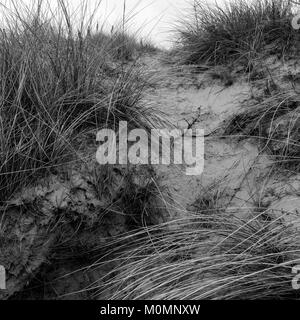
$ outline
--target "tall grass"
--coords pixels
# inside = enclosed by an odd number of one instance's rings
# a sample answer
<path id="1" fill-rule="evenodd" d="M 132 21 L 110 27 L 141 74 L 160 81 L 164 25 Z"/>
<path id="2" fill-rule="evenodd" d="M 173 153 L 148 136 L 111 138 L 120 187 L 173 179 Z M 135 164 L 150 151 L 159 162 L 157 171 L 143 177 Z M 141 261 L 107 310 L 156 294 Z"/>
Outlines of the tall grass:
<path id="1" fill-rule="evenodd" d="M 235 135 L 241 138 L 253 137 L 257 138 L 262 150 L 267 151 L 273 157 L 274 163 L 279 164 L 285 168 L 299 172 L 300 148 L 299 119 L 299 114 L 300 98 L 298 93 L 293 89 L 289 90 L 283 89 L 272 93 L 270 97 L 261 97 L 256 101 L 251 100 L 240 114 L 235 115 L 229 122 L 225 131 L 225 136 L 230 135 Z"/>
<path id="2" fill-rule="evenodd" d="M 129 126 L 150 128 L 157 119 L 152 111 L 141 105 L 141 101 L 145 87 L 143 71 L 134 66 L 134 62 L 128 65 L 128 60 L 133 59 L 138 43 L 134 38 L 119 30 L 110 35 L 104 34 L 97 23 L 93 20 L 96 15 L 86 16 L 86 10 L 80 18 L 70 10 L 70 4 L 65 0 L 60 0 L 50 5 L 49 1 L 38 0 L 32 8 L 25 7 L 21 2 L 13 1 L 12 9 L 6 9 L 5 14 L 6 19 L 4 28 L 0 30 L 0 203 L 4 203 L 22 187 L 38 177 L 74 159 L 78 141 L 78 135 L 84 131 L 106 127 L 117 127 L 119 120 L 129 121 Z M 85 8 L 86 2 L 81 5 Z"/>
<path id="3" fill-rule="evenodd" d="M 195 64 L 201 64 L 205 63 L 214 65 L 219 64 L 233 62 L 244 64 L 246 68 L 251 68 L 251 64 L 258 56 L 266 54 L 276 54 L 283 55 L 291 50 L 296 44 L 298 38 L 296 30 L 293 30 L 291 23 L 293 15 L 292 10 L 292 3 L 288 0 L 235 0 L 229 1 L 223 6 L 203 4 L 204 1 L 194 0 L 192 8 L 189 16 L 179 23 L 177 30 L 179 35 L 179 52 L 184 62 Z"/>
<path id="4" fill-rule="evenodd" d="M 133 233 L 116 240 L 110 249 L 111 256 L 110 266 L 113 262 L 117 266 L 109 273 L 88 289 L 94 291 L 96 296 L 107 299 L 124 299 L 181 300 L 190 299 L 194 300 L 209 299 L 275 299 L 296 298 L 300 295 L 292 288 L 292 280 L 294 276 L 291 269 L 300 262 L 299 234 L 292 222 L 289 226 L 283 223 L 285 214 L 276 215 L 271 219 L 264 219 L 265 212 L 251 218 L 248 222 L 233 216 L 217 214 L 208 215 L 199 213 L 193 217 L 187 218 Z M 99 268 L 106 264 L 107 256 L 98 262 Z"/>

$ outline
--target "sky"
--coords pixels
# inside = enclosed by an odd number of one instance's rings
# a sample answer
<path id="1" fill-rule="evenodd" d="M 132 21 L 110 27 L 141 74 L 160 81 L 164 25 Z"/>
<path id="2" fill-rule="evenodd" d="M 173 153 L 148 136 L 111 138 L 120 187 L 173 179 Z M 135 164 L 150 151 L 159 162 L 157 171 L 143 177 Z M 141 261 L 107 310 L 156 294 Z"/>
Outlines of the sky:
<path id="1" fill-rule="evenodd" d="M 123 16 L 124 2 L 126 3 L 126 8 L 127 28 L 132 32 L 137 32 L 141 37 L 151 38 L 156 45 L 163 47 L 170 47 L 174 38 L 174 34 L 173 32 L 175 23 L 184 16 L 186 9 L 190 7 L 193 0 L 101 0 L 101 3 L 98 11 L 97 22 L 99 19 L 99 25 L 105 24 L 107 30 L 111 30 L 111 26 L 116 25 L 117 21 L 121 21 Z M 38 0 L 0 0 L 0 3 L 4 3 L 7 7 L 14 1 L 18 4 L 22 2 L 26 5 L 31 5 Z M 79 8 L 83 0 L 69 0 L 73 8 Z M 91 7 L 94 7 L 97 0 L 85 0 L 90 3 Z M 44 0 L 54 4 L 59 0 Z M 210 2 L 214 0 L 203 0 L 203 2 Z M 223 2 L 226 0 L 215 0 L 214 1 Z"/>
<path id="2" fill-rule="evenodd" d="M 189 7 L 189 0 L 126 0 L 126 8 L 127 18 L 129 19 L 128 24 L 129 28 L 138 30 L 145 37 L 149 36 L 157 44 L 161 46 L 170 46 L 172 39 L 172 32 L 175 24 L 182 15 L 185 9 Z M 122 16 L 123 9 L 122 0 L 104 0 L 107 10 L 110 14 L 108 20 L 110 24 L 112 23 Z"/>

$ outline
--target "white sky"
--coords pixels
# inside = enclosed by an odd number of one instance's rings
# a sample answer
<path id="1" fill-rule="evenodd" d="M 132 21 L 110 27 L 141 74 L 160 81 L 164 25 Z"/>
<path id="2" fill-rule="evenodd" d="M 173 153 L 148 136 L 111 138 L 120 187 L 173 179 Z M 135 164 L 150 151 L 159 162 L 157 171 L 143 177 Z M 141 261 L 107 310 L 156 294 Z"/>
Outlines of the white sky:
<path id="1" fill-rule="evenodd" d="M 129 24 L 133 28 L 140 28 L 141 35 L 147 36 L 149 35 L 158 45 L 168 45 L 172 37 L 172 28 L 174 24 L 183 13 L 185 8 L 189 7 L 188 0 L 127 0 L 126 4 L 127 6 L 126 13 L 127 11 L 127 17 L 130 19 Z M 105 4 L 108 8 L 107 12 L 111 12 L 108 19 L 109 23 L 113 23 L 118 18 L 122 17 L 123 7 L 123 0 L 104 0 Z"/>
<path id="2" fill-rule="evenodd" d="M 151 39 L 158 45 L 168 47 L 172 41 L 172 31 L 176 22 L 185 15 L 186 9 L 189 8 L 193 0 L 126 0 L 126 16 L 129 21 L 128 26 L 133 32 L 138 31 L 138 33 L 144 37 L 150 36 Z M 99 26 L 105 22 L 109 29 L 118 21 L 122 20 L 124 4 L 124 0 L 101 0 L 99 12 L 100 16 Z M 0 3 L 4 3 L 7 7 L 14 1 L 18 4 L 22 2 L 29 6 L 35 2 L 36 0 L 0 0 Z M 68 0 L 74 8 L 78 8 L 83 0 Z M 91 5 L 91 7 L 94 7 L 97 0 L 87 0 Z M 58 0 L 45 0 L 54 5 L 54 7 Z M 214 0 L 203 0 L 203 2 L 212 1 Z M 226 0 L 217 0 L 217 2 L 222 2 Z"/>

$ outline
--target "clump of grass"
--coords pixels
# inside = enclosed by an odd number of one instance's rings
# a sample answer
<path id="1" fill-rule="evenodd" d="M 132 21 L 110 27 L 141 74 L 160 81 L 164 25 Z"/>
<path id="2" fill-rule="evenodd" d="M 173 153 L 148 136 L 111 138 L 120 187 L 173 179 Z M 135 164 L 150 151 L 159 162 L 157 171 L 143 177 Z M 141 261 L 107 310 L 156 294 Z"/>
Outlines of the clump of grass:
<path id="1" fill-rule="evenodd" d="M 135 299 L 167 300 L 236 299 L 273 299 L 298 298 L 300 294 L 292 288 L 292 270 L 293 266 L 299 264 L 300 258 L 299 233 L 292 224 L 287 226 L 282 223 L 284 216 L 267 221 L 260 214 L 247 221 L 223 214 L 202 215 L 198 214 L 193 217 L 175 221 L 136 232 L 115 241 L 109 249 L 113 257 L 111 261 L 117 265 L 114 269 L 87 290 L 97 290 L 96 295 L 101 298 L 130 300 Z M 106 265 L 106 261 L 99 260 L 98 267 Z"/>
<path id="2" fill-rule="evenodd" d="M 156 53 L 160 50 L 159 49 L 150 39 L 141 39 L 139 43 L 139 49 L 140 51 L 145 53 L 152 54 Z"/>
<path id="3" fill-rule="evenodd" d="M 230 1 L 223 6 L 203 4 L 203 1 L 195 0 L 190 15 L 180 23 L 178 27 L 179 39 L 178 50 L 184 62 L 194 64 L 204 64 L 215 65 L 234 62 L 244 65 L 248 72 L 255 64 L 255 60 L 265 54 L 277 54 L 281 56 L 289 52 L 297 42 L 297 32 L 292 27 L 291 23 L 293 15 L 291 1 L 287 0 L 266 0 L 260 1 L 256 0 L 248 1 L 243 0 L 235 1 Z"/>
<path id="4" fill-rule="evenodd" d="M 109 215 L 118 212 L 126 217 L 125 223 L 128 230 L 135 229 L 143 226 L 147 226 L 155 224 L 157 219 L 162 218 L 162 212 L 166 209 L 162 199 L 164 190 L 161 189 L 158 184 L 158 178 L 154 170 L 151 166 L 143 165 L 145 166 L 129 166 L 125 168 L 118 166 L 113 167 L 109 166 L 102 166 L 94 170 L 92 178 L 94 188 L 99 200 L 108 195 L 110 198 L 111 213 L 109 208 L 108 211 Z"/>
<path id="5" fill-rule="evenodd" d="M 299 170 L 300 148 L 299 121 L 299 113 L 300 99 L 298 94 L 293 90 L 288 90 L 284 91 L 280 90 L 268 97 L 264 97 L 255 102 L 251 101 L 250 105 L 247 106 L 242 113 L 234 116 L 230 121 L 224 133 L 226 135 L 235 135 L 242 138 L 254 137 L 258 139 L 262 150 L 268 151 L 274 158 L 274 162 L 294 170 Z"/>
<path id="6" fill-rule="evenodd" d="M 130 127 L 149 128 L 158 120 L 152 111 L 141 104 L 141 100 L 146 84 L 143 72 L 133 65 L 126 65 L 127 60 L 132 59 L 134 52 L 133 41 L 137 48 L 138 41 L 121 32 L 109 36 L 105 35 L 94 25 L 93 16 L 79 18 L 71 12 L 67 1 L 58 1 L 55 11 L 47 1 L 38 0 L 32 9 L 19 2 L 13 2 L 13 9 L 5 12 L 7 18 L 5 28 L 0 31 L 0 182 L 0 203 L 4 203 L 25 185 L 74 159 L 79 135 L 84 131 L 106 127 L 116 128 L 120 120 L 128 121 Z"/>
<path id="7" fill-rule="evenodd" d="M 138 40 L 136 35 L 123 30 L 120 26 L 115 31 L 114 28 L 110 34 L 101 31 L 93 34 L 89 33 L 94 46 L 99 47 L 103 46 L 105 44 L 107 52 L 114 61 L 119 61 L 128 62 L 133 61 L 142 54 L 147 53 L 152 53 L 157 51 L 157 48 L 152 44 L 150 40 L 146 40 L 142 39 Z"/>
<path id="8" fill-rule="evenodd" d="M 158 186 L 157 182 L 158 180 L 154 170 L 148 169 L 145 168 L 144 173 L 136 170 L 131 170 L 125 177 L 126 182 L 123 189 L 119 191 L 119 198 L 116 204 L 120 205 L 121 211 L 125 214 L 128 230 L 134 230 L 140 227 L 155 225 L 159 219 L 161 219 L 165 210 L 165 206 L 162 199 L 162 191 Z"/>

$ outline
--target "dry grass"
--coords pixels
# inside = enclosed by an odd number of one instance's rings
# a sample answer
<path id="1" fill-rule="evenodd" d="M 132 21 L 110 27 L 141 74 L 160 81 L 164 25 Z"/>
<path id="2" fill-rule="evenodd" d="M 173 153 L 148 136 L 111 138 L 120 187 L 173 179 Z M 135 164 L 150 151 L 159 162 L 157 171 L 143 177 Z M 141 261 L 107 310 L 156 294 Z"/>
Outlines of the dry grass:
<path id="1" fill-rule="evenodd" d="M 51 266 L 47 265 L 46 270 L 58 268 L 68 264 L 83 267 L 89 261 L 86 249 L 100 243 L 104 234 L 123 232 L 152 223 L 158 210 L 155 206 L 158 191 L 154 175 L 146 174 L 144 184 L 135 180 L 139 176 L 130 165 L 124 171 L 116 166 L 97 166 L 95 162 L 96 150 L 96 134 L 100 129 L 109 128 L 118 131 L 119 121 L 127 121 L 129 130 L 136 128 L 142 129 L 158 128 L 166 121 L 142 100 L 151 76 L 139 63 L 139 56 L 144 53 L 152 53 L 154 49 L 150 43 L 141 42 L 135 37 L 127 33 L 125 26 L 107 34 L 92 20 L 97 16 L 95 11 L 91 16 L 84 10 L 82 18 L 69 10 L 71 4 L 66 0 L 49 1 L 37 0 L 32 8 L 28 8 L 20 1 L 12 1 L 12 9 L 5 10 L 5 28 L 0 30 L 0 204 L 1 235 L 4 249 L 8 241 L 13 249 L 18 241 L 14 236 L 15 231 L 23 243 L 22 252 L 32 260 L 24 260 L 17 254 L 10 257 L 11 261 L 20 261 L 20 290 L 37 275 L 32 270 L 43 273 L 42 283 L 46 286 L 47 276 L 41 263 L 51 261 Z M 41 202 L 47 198 L 46 194 L 33 194 L 33 199 L 25 200 L 24 192 L 37 193 L 32 186 L 36 184 L 45 186 L 52 193 L 52 178 L 57 187 L 68 188 L 68 206 L 63 209 L 53 206 L 45 230 L 39 227 L 37 218 L 46 215 Z M 32 224 L 53 247 L 40 251 L 38 235 L 20 231 L 8 212 L 12 205 L 10 200 L 16 200 L 20 206 L 20 220 L 27 214 L 33 216 Z M 78 171 L 79 179 L 84 178 L 78 197 L 72 185 L 73 174 Z M 11 262 L 4 255 L 1 264 L 6 266 L 9 285 L 13 286 Z M 21 299 L 30 298 L 28 291 L 20 292 Z M 88 197 L 80 197 L 87 192 L 92 199 L 92 204 L 88 205 Z M 37 262 L 33 251 L 38 252 L 41 256 Z M 87 1 L 82 1 L 82 7 L 87 6 Z M 12 230 L 5 227 L 12 224 Z"/>
<path id="2" fill-rule="evenodd" d="M 251 71 L 256 59 L 264 55 L 277 54 L 282 56 L 291 51 L 296 43 L 298 38 L 298 33 L 292 28 L 291 23 L 292 18 L 291 1 L 287 0 L 278 0 L 228 1 L 225 6 L 211 5 L 203 4 L 203 1 L 194 0 L 190 14 L 178 24 L 177 31 L 179 35 L 178 48 L 179 53 L 184 63 L 214 65 L 234 62 L 244 65 L 246 70 Z"/>
<path id="3" fill-rule="evenodd" d="M 241 113 L 233 117 L 228 124 L 224 134 L 243 138 L 253 137 L 257 138 L 261 147 L 261 150 L 268 151 L 273 157 L 274 162 L 294 171 L 299 171 L 300 147 L 299 120 L 299 114 L 300 98 L 298 93 L 294 90 L 278 90 L 269 96 L 260 97 L 256 100 L 251 100 L 245 107 Z"/>
<path id="4" fill-rule="evenodd" d="M 107 255 L 93 267 L 100 267 L 114 263 L 116 267 L 87 290 L 96 290 L 95 296 L 115 300 L 122 299 L 181 300 L 190 299 L 194 300 L 209 299 L 274 299 L 297 298 L 298 294 L 292 287 L 292 266 L 299 264 L 300 258 L 299 235 L 293 224 L 286 226 L 282 223 L 285 214 L 268 222 L 263 217 L 264 212 L 247 221 L 222 214 L 203 215 L 199 213 L 192 217 L 142 230 L 125 236 L 121 239 L 117 239 L 106 249 L 111 260 L 107 263 Z"/>
<path id="5" fill-rule="evenodd" d="M 57 12 L 53 12 L 48 1 L 38 0 L 33 10 L 23 7 L 21 2 L 13 2 L 13 11 L 6 11 L 6 27 L 0 31 L 0 190 L 0 203 L 4 203 L 20 189 L 37 178 L 57 169 L 75 158 L 78 138 L 83 131 L 96 130 L 105 127 L 117 128 L 119 120 L 127 120 L 130 127 L 149 128 L 160 119 L 149 109 L 142 105 L 141 101 L 146 84 L 143 71 L 134 66 L 134 61 L 129 64 L 128 60 L 133 60 L 140 43 L 133 37 L 126 34 L 121 30 L 106 36 L 93 21 L 93 16 L 79 18 L 71 12 L 67 1 L 57 1 Z"/>

